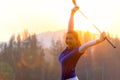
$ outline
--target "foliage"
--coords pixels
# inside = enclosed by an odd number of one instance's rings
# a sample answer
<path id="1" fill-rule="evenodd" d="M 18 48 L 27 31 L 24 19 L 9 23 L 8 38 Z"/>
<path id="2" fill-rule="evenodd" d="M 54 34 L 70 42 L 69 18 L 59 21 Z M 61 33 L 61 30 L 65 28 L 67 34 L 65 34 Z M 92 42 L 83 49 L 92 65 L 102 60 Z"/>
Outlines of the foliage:
<path id="1" fill-rule="evenodd" d="M 1 51 L 0 54 L 0 76 L 2 73 L 2 77 L 1 75 L 0 78 L 2 78 L 5 76 L 4 75 L 9 77 L 7 77 L 4 79 L 2 80 L 8 80 L 7 78 L 10 80 L 59 80 L 60 78 L 60 65 L 58 59 L 59 55 L 65 47 L 64 40 L 65 39 L 60 39 L 54 40 L 54 39 L 50 42 L 52 43 L 51 47 L 47 48 L 42 45 L 42 41 L 40 42 L 38 42 L 36 34 L 31 34 L 27 31 L 29 30 L 25 30 L 21 33 L 18 33 L 17 36 L 13 35 L 10 39 L 8 44 L 6 43 L 1 43 L 0 46 Z M 119 67 L 120 69 L 119 59 L 120 61 L 120 49 L 119 51 L 120 42 L 119 38 L 110 38 L 111 36 L 107 37 L 115 44 L 117 48 L 115 49 L 114 49 L 109 45 L 107 41 L 104 42 L 90 48 L 85 52 L 85 55 L 83 55 L 77 65 L 77 68 L 76 68 L 78 76 L 81 80 L 119 80 L 120 78 L 119 73 L 120 75 Z M 91 40 L 95 39 L 100 35 L 89 33 L 91 32 L 86 32 L 84 33 L 80 31 L 78 31 L 81 42 L 83 44 L 88 41 Z"/>

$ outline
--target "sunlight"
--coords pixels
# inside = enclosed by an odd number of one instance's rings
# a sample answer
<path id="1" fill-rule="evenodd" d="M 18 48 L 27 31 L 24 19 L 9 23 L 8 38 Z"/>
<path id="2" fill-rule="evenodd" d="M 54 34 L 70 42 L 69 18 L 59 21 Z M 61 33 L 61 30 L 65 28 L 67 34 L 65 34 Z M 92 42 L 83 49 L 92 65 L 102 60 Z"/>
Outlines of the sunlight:
<path id="1" fill-rule="evenodd" d="M 19 32 L 25 28 L 27 28 L 32 32 L 40 33 L 42 32 L 51 31 L 55 31 L 60 30 L 67 29 L 68 22 L 71 9 L 74 7 L 72 0 L 19 0 L 21 1 L 13 0 L 1 0 L 0 3 L 0 11 L 1 9 L 0 18 L 0 28 L 2 31 L 1 30 L 0 41 L 6 40 L 5 41 L 9 39 L 9 36 L 17 32 Z M 119 24 L 120 26 L 119 19 L 118 20 L 120 12 L 119 9 L 119 1 L 117 0 L 76 0 L 77 4 L 80 6 L 80 10 L 89 18 L 89 21 L 87 21 L 78 11 L 77 14 L 75 16 L 75 29 L 80 30 L 89 31 L 93 32 L 98 33 L 95 28 L 91 26 L 91 22 L 92 23 L 96 24 L 98 28 L 102 31 L 110 31 L 110 33 L 118 34 L 120 37 L 119 30 Z M 4 37 L 2 36 L 3 34 L 4 36 Z M 107 3 L 107 7 L 106 5 Z"/>
<path id="2" fill-rule="evenodd" d="M 100 31 L 107 31 L 110 26 L 111 21 L 112 23 L 113 16 L 113 12 L 111 12 L 110 8 L 113 8 L 111 7 L 106 7 L 106 4 L 101 1 L 97 2 L 97 1 L 95 2 L 100 4 L 94 4 L 96 3 L 87 0 L 83 1 L 76 0 L 79 6 L 80 6 L 80 10 L 89 18 L 87 19 L 85 19 L 83 15 L 79 12 L 77 14 L 75 18 L 76 21 L 74 22 L 76 22 L 75 25 L 76 25 L 75 28 L 75 29 L 79 29 L 87 31 L 87 30 L 92 32 L 96 32 L 94 33 L 99 32 L 95 29 L 94 28 L 93 26 L 92 28 L 92 24 L 95 24 Z M 112 2 L 107 5 L 109 6 L 113 3 Z M 102 6 L 100 5 L 103 4 Z M 89 3 L 86 3 L 87 2 Z M 85 4 L 87 5 L 84 5 Z"/>
<path id="3" fill-rule="evenodd" d="M 89 31 L 95 33 L 99 33 L 97 31 L 92 25 L 90 21 L 86 20 L 78 13 L 75 15 L 75 23 L 74 21 L 75 26 L 75 30 Z"/>

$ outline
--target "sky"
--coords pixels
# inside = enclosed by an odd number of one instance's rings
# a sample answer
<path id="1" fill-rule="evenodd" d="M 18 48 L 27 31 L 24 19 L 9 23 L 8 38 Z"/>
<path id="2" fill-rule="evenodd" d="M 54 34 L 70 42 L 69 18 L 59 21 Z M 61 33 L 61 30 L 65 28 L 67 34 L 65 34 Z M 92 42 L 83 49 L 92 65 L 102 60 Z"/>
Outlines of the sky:
<path id="1" fill-rule="evenodd" d="M 0 0 L 0 41 L 8 41 L 11 36 L 12 35 L 22 31 L 25 29 L 27 29 L 31 32 L 40 33 L 50 31 L 56 31 L 60 30 L 67 29 L 68 22 L 71 10 L 74 6 L 72 2 L 72 0 Z M 119 20 L 120 22 L 120 5 L 119 0 L 76 0 L 77 4 L 80 6 L 80 10 L 89 18 L 89 21 L 88 21 L 78 12 L 76 13 L 75 18 L 75 29 L 86 30 L 95 31 L 95 30 L 91 25 L 90 27 L 91 23 L 92 23 L 96 24 L 101 31 L 108 31 L 112 34 L 117 35 L 120 37 L 120 32 L 119 34 L 120 26 Z"/>

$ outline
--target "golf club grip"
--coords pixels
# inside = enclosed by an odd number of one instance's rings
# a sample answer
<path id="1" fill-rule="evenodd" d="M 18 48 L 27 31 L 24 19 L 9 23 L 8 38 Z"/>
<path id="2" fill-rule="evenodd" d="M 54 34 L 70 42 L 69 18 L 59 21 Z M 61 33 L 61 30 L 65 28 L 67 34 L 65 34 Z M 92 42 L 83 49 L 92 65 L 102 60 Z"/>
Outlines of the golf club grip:
<path id="1" fill-rule="evenodd" d="M 110 43 L 112 47 L 115 48 L 117 47 L 115 46 L 114 46 L 110 40 L 106 37 L 106 39 L 109 43 L 109 45 Z M 79 11 L 84 17 L 84 18 L 88 20 L 88 18 L 80 9 Z M 92 24 L 98 31 L 98 32 L 102 33 L 101 32 L 96 26 L 97 25 Z M 77 3 L 76 5 L 76 0 L 72 0 L 73 3 L 76 7 Z"/>
<path id="2" fill-rule="evenodd" d="M 112 43 L 106 36 L 106 40 L 110 43 L 113 48 L 116 48 L 116 46 L 112 44 Z"/>
<path id="3" fill-rule="evenodd" d="M 112 44 L 112 43 L 106 36 L 106 40 L 110 43 L 113 48 L 116 48 L 116 46 Z M 96 30 L 100 33 L 102 32 L 97 28 L 95 24 L 92 24 L 95 29 L 96 27 Z"/>
<path id="4" fill-rule="evenodd" d="M 106 37 L 106 40 L 110 43 L 113 48 L 116 48 L 116 46 L 114 46 L 110 40 Z M 84 17 L 84 18 L 88 20 L 88 18 L 83 12 L 79 10 L 79 11 Z M 95 24 L 92 24 L 93 27 L 96 28 L 97 31 L 101 33 L 101 31 L 97 28 Z"/>

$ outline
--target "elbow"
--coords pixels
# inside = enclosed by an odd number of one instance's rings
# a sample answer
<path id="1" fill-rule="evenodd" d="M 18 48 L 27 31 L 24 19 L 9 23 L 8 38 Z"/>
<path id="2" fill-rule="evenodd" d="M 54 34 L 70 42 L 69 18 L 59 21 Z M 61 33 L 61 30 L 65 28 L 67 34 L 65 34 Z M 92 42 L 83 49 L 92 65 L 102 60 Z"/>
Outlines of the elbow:
<path id="1" fill-rule="evenodd" d="M 85 46 L 81 49 L 79 49 L 80 54 L 81 53 L 84 53 L 88 47 L 86 46 Z"/>

